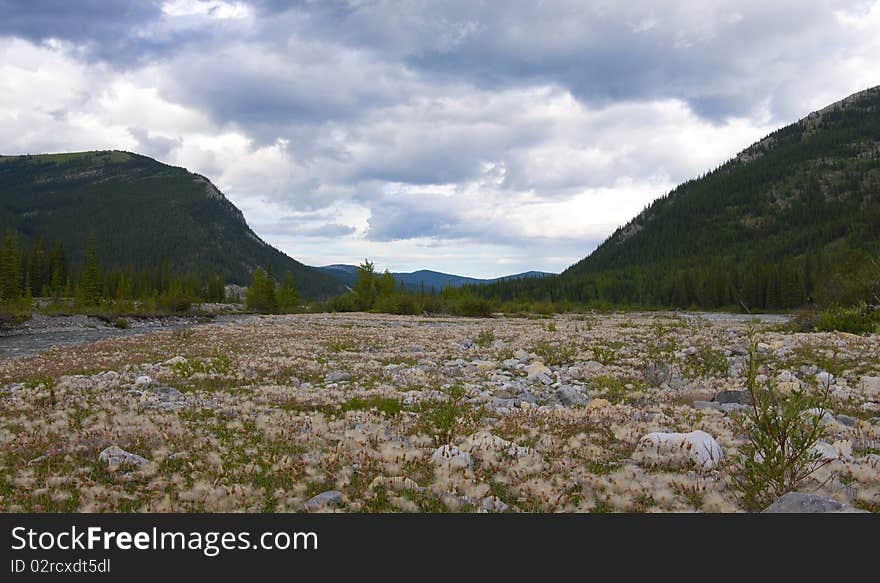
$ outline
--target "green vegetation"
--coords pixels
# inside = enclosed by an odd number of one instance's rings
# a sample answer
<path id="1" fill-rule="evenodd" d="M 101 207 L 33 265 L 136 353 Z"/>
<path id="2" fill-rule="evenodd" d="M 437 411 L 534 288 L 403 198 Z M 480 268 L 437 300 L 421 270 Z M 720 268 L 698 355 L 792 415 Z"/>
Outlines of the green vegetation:
<path id="1" fill-rule="evenodd" d="M 275 273 L 291 272 L 302 295 L 308 298 L 328 298 L 345 290 L 343 283 L 294 260 L 262 241 L 247 225 L 240 211 L 205 178 L 181 168 L 165 165 L 147 157 L 125 152 L 105 151 L 47 155 L 0 157 L 0 228 L 19 232 L 21 244 L 29 247 L 50 239 L 63 248 L 71 265 L 80 266 L 86 263 L 89 247 L 86 235 L 92 232 L 97 242 L 102 267 L 107 272 L 119 269 L 134 273 L 168 264 L 170 277 L 182 278 L 188 274 L 217 275 L 229 283 L 246 284 L 256 266 L 267 266 Z M 44 250 L 37 261 L 53 263 L 52 247 Z M 33 296 L 41 295 L 45 280 L 31 282 Z M 65 279 L 54 282 L 63 288 Z"/>
<path id="2" fill-rule="evenodd" d="M 21 245 L 21 239 L 16 231 L 7 230 L 0 251 L 0 316 L 6 319 L 16 315 L 27 316 L 36 306 L 48 313 L 85 313 L 108 317 L 123 314 L 145 314 L 187 312 L 195 301 L 225 302 L 225 288 L 222 274 L 214 274 L 204 277 L 194 275 L 172 276 L 168 261 L 150 268 L 134 269 L 108 269 L 102 260 L 104 249 L 93 234 L 89 236 L 84 264 L 80 266 L 73 264 L 64 246 L 58 242 L 47 242 L 42 239 L 35 239 L 29 248 Z M 126 329 L 128 321 L 123 318 L 115 319 L 115 326 Z M 34 301 L 35 296 L 41 298 L 39 305 Z"/>
<path id="3" fill-rule="evenodd" d="M 352 291 L 331 300 L 322 306 L 327 310 L 337 312 L 367 311 L 405 315 L 412 315 L 424 313 L 439 314 L 448 314 L 473 317 L 491 317 L 496 307 L 493 302 L 457 288 L 448 287 L 438 292 L 433 289 L 427 291 L 421 286 L 418 291 L 411 291 L 402 284 L 398 286 L 390 272 L 377 273 L 372 262 L 366 260 L 357 268 L 357 279 Z"/>
<path id="4" fill-rule="evenodd" d="M 532 352 L 540 357 L 547 366 L 555 366 L 572 363 L 578 354 L 578 348 L 574 344 L 559 342 L 548 342 L 544 341 L 537 344 L 532 348 Z"/>
<path id="5" fill-rule="evenodd" d="M 743 421 L 743 428 L 748 440 L 736 462 L 735 485 L 741 496 L 744 506 L 750 510 L 761 510 L 785 493 L 796 490 L 801 483 L 826 463 L 814 448 L 823 435 L 822 416 L 830 400 L 829 387 L 820 387 L 815 394 L 797 388 L 785 396 L 772 384 L 759 388 L 756 381 L 757 361 L 757 342 L 752 341 L 750 348 L 749 368 L 747 384 L 753 403 L 753 410 Z"/>
<path id="6" fill-rule="evenodd" d="M 880 322 L 880 312 L 870 308 L 863 302 L 858 305 L 846 308 L 842 307 L 834 307 L 821 312 L 815 325 L 815 330 L 833 332 L 831 331 L 846 332 L 856 334 L 865 334 L 875 332 Z"/>
<path id="7" fill-rule="evenodd" d="M 441 446 L 445 444 L 454 443 L 456 439 L 473 431 L 482 415 L 482 410 L 471 406 L 465 402 L 466 390 L 457 384 L 446 390 L 446 398 L 437 400 L 430 400 L 422 402 L 417 409 L 419 428 L 425 434 L 432 436 L 435 446 Z"/>
<path id="8" fill-rule="evenodd" d="M 503 281 L 469 288 L 472 293 L 499 303 L 522 301 L 573 302 L 587 306 L 608 302 L 618 306 L 667 307 L 756 311 L 788 309 L 814 303 L 822 308 L 877 303 L 880 244 L 880 157 L 876 152 L 880 131 L 880 89 L 874 89 L 849 104 L 780 129 L 746 151 L 744 155 L 695 180 L 688 181 L 655 202 L 606 241 L 593 253 L 558 276 Z"/>
<path id="9" fill-rule="evenodd" d="M 480 332 L 475 342 L 479 347 L 483 348 L 487 348 L 494 343 L 496 339 L 494 331 L 495 330 L 487 329 Z"/>

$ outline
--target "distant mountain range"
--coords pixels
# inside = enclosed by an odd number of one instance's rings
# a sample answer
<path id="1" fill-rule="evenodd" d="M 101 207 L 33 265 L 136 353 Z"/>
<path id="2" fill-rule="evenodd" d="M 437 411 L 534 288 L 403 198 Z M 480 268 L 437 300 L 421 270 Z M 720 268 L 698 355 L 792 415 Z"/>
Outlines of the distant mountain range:
<path id="1" fill-rule="evenodd" d="M 460 287 L 464 285 L 475 285 L 492 283 L 505 280 L 529 278 L 539 278 L 555 274 L 537 271 L 531 271 L 489 279 L 483 279 L 444 273 L 430 270 L 420 270 L 412 272 L 391 272 L 397 282 L 402 283 L 410 290 L 419 289 L 423 284 L 426 290 L 433 288 L 438 291 L 446 287 Z M 336 278 L 351 288 L 357 280 L 357 266 L 344 264 L 336 264 L 315 268 L 320 271 Z"/>

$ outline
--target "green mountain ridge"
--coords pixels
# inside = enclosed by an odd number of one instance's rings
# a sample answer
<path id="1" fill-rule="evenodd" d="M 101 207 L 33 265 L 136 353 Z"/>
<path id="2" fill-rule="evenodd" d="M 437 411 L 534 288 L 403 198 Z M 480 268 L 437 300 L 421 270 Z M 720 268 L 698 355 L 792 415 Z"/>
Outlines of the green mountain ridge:
<path id="1" fill-rule="evenodd" d="M 824 277 L 836 262 L 866 262 L 880 247 L 880 86 L 847 97 L 774 132 L 707 174 L 686 182 L 654 202 L 605 240 L 595 251 L 554 278 L 493 284 L 477 293 L 502 299 L 525 296 L 583 302 L 597 301 L 637 305 L 717 308 L 736 305 L 749 309 L 792 308 L 812 301 L 823 292 Z"/>
<path id="2" fill-rule="evenodd" d="M 268 266 L 279 278 L 287 271 L 291 271 L 302 296 L 314 298 L 330 297 L 346 290 L 339 281 L 293 259 L 266 243 L 250 229 L 242 213 L 206 177 L 133 153 L 114 150 L 40 155 L 0 156 L 0 228 L 18 230 L 25 244 L 37 237 L 63 243 L 75 264 L 83 261 L 89 234 L 95 233 L 102 265 L 109 267 L 151 267 L 167 261 L 173 273 L 222 274 L 229 283 L 248 284 L 251 272 L 258 266 Z"/>

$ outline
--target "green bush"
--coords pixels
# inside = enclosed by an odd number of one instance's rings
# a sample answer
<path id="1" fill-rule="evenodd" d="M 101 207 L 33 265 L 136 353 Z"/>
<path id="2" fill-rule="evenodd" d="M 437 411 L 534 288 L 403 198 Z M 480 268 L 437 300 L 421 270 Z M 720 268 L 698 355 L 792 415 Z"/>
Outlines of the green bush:
<path id="1" fill-rule="evenodd" d="M 463 387 L 457 385 L 447 389 L 447 397 L 442 400 L 430 400 L 424 401 L 416 408 L 419 414 L 418 429 L 426 434 L 431 435 L 436 446 L 453 443 L 461 436 L 473 431 L 482 415 L 482 409 L 472 407 L 465 402 L 466 392 Z"/>
<path id="2" fill-rule="evenodd" d="M 494 305 L 488 300 L 481 298 L 466 297 L 458 300 L 455 304 L 453 310 L 454 314 L 461 316 L 476 317 L 492 317 L 494 310 Z"/>
<path id="3" fill-rule="evenodd" d="M 842 332 L 857 334 L 871 334 L 877 329 L 878 315 L 876 311 L 871 311 L 864 302 L 859 305 L 847 308 L 837 307 L 822 311 L 819 315 L 815 327 L 817 331 Z"/>
<path id="4" fill-rule="evenodd" d="M 396 293 L 386 297 L 379 297 L 376 302 L 374 309 L 380 312 L 398 315 L 415 315 L 421 312 L 417 299 L 414 295 L 405 293 Z"/>
<path id="5" fill-rule="evenodd" d="M 797 490 L 800 484 L 826 463 L 813 448 L 824 435 L 821 414 L 814 414 L 811 410 L 825 411 L 830 399 L 829 387 L 820 387 L 818 393 L 812 394 L 802 390 L 793 390 L 790 395 L 782 395 L 773 384 L 759 388 L 756 381 L 756 363 L 757 343 L 753 341 L 750 348 L 749 369 L 747 383 L 753 401 L 752 410 L 741 422 L 748 440 L 735 463 L 734 485 L 747 509 L 754 511 L 763 509 L 785 493 Z"/>

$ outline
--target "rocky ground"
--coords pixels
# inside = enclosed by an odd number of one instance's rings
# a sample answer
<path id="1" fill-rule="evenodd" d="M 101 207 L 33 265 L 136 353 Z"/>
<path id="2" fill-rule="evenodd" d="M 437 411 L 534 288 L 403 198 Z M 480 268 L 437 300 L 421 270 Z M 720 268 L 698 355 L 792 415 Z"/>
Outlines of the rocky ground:
<path id="1" fill-rule="evenodd" d="M 732 486 L 738 452 L 746 440 L 740 424 L 749 402 L 745 386 L 749 327 L 756 329 L 760 358 L 759 381 L 787 390 L 830 383 L 833 401 L 823 420 L 827 433 L 817 449 L 828 462 L 801 489 L 828 499 L 790 498 L 793 504 L 880 511 L 880 336 L 788 332 L 781 323 L 660 313 L 481 319 L 404 317 L 356 314 L 246 317 L 230 322 L 110 339 L 86 345 L 54 349 L 32 358 L 0 359 L 0 511 L 60 511 L 486 511 L 490 512 L 685 511 L 728 512 L 743 510 Z"/>

